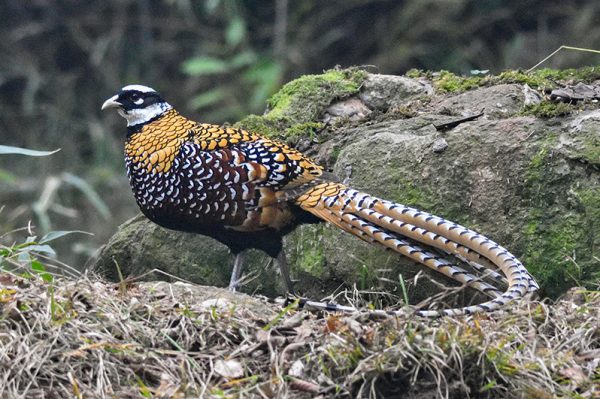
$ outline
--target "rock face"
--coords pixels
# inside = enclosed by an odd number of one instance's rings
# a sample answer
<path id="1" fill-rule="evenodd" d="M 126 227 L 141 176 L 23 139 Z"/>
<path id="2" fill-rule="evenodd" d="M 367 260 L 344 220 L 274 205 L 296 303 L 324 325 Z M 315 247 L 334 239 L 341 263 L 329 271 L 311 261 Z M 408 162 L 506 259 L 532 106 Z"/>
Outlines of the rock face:
<path id="1" fill-rule="evenodd" d="M 457 94 L 436 92 L 434 84 L 426 79 L 375 75 L 367 75 L 356 94 L 347 93 L 320 110 L 312 125 L 302 120 L 302 126 L 323 126 L 319 131 L 297 137 L 298 126 L 291 120 L 281 122 L 294 145 L 310 154 L 355 188 L 377 196 L 419 208 L 472 228 L 500 243 L 517 255 L 542 284 L 542 292 L 554 297 L 576 284 L 591 284 L 600 274 L 600 110 L 595 103 L 561 118 L 542 119 L 526 115 L 526 106 L 539 101 L 541 95 L 525 85 L 516 83 L 481 87 Z M 370 246 L 328 225 L 301 226 L 286 238 L 286 249 L 299 290 L 314 298 L 328 295 L 338 287 L 355 285 L 360 289 L 383 289 L 400 294 L 399 274 L 407 281 L 420 269 L 395 255 Z M 206 237 L 164 230 L 139 216 L 124 224 L 102 250 L 94 266 L 111 278 L 117 278 L 116 263 L 124 275 L 137 275 L 156 268 L 190 281 L 208 285 L 227 286 L 233 259 L 225 247 Z M 269 295 L 284 291 L 267 255 L 252 252 L 248 259 L 246 292 L 259 292 Z M 435 286 L 420 278 L 417 285 L 409 284 L 409 295 L 415 300 L 430 294 Z M 483 117 L 440 131 L 435 127 L 484 111 Z"/>

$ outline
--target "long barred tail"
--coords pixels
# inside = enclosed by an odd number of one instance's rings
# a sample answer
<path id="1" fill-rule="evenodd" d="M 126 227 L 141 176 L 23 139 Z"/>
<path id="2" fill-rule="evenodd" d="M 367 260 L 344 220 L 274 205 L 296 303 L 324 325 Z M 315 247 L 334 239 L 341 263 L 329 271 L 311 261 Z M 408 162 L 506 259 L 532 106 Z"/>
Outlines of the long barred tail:
<path id="1" fill-rule="evenodd" d="M 492 297 L 489 301 L 476 305 L 453 309 L 416 311 L 418 315 L 429 317 L 445 315 L 456 315 L 495 310 L 538 289 L 538 285 L 519 260 L 498 244 L 483 236 L 460 225 L 422 211 L 389 201 L 380 199 L 347 187 L 342 184 L 329 182 L 317 185 L 298 197 L 296 201 L 301 208 L 361 239 L 390 249 L 447 276 L 460 283 L 468 285 Z M 496 281 L 506 283 L 507 287 L 504 292 L 430 251 L 426 247 L 435 248 L 469 263 L 475 270 Z M 305 301 L 309 306 L 335 310 L 354 310 L 353 308 L 319 302 Z M 376 310 L 375 313 L 390 313 Z M 404 313 L 402 310 L 391 313 Z"/>

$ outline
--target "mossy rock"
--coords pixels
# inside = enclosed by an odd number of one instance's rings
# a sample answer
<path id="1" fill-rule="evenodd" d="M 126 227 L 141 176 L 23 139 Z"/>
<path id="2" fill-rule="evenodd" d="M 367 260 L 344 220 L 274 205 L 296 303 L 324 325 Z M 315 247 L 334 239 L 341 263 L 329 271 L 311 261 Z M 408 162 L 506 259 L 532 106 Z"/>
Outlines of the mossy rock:
<path id="1" fill-rule="evenodd" d="M 543 98 L 539 88 L 558 77 L 588 81 L 596 76 L 594 71 L 542 71 L 529 75 L 514 71 L 464 82 L 455 75 L 413 72 L 402 79 L 367 74 L 359 69 L 329 71 L 321 75 L 305 76 L 287 84 L 269 101 L 269 108 L 263 116 L 250 116 L 237 124 L 245 128 L 302 144 L 302 150 L 324 160 L 341 179 L 348 178 L 353 188 L 425 210 L 475 229 L 506 247 L 522 260 L 541 283 L 543 293 L 554 297 L 575 285 L 595 286 L 600 275 L 600 171 L 600 113 L 597 103 L 574 107 L 567 113 L 540 115 L 529 110 Z M 328 225 L 301 226 L 286 238 L 286 250 L 300 291 L 314 298 L 326 296 L 343 287 L 385 290 L 403 296 L 401 280 L 410 282 L 421 268 L 393 254 L 368 245 Z M 209 238 L 164 230 L 139 217 L 125 225 L 106 246 L 98 258 L 97 266 L 116 278 L 114 264 L 118 263 L 124 275 L 139 274 L 157 267 L 188 280 L 203 284 L 226 286 L 233 260 L 224 247 Z M 242 290 L 272 295 L 283 292 L 268 257 L 256 252 L 248 261 L 248 273 L 254 277 Z M 372 113 L 363 113 L 360 119 L 339 117 L 333 122 L 325 118 L 331 105 L 350 99 L 361 102 Z M 416 284 L 408 284 L 409 297 L 414 301 L 432 294 L 437 287 L 420 278 Z M 483 116 L 441 132 L 436 127 L 481 110 L 482 101 L 486 104 Z M 440 76 L 459 85 L 455 91 L 440 85 Z M 533 103 L 530 90 L 535 91 Z"/>

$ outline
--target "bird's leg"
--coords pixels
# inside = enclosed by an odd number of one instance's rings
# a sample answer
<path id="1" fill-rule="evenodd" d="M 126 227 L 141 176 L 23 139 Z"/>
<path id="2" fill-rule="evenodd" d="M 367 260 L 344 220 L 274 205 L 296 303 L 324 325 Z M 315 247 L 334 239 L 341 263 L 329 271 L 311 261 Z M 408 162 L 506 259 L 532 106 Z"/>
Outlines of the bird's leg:
<path id="1" fill-rule="evenodd" d="M 285 288 L 289 294 L 294 294 L 293 284 L 291 278 L 290 280 L 289 267 L 286 258 L 285 253 L 282 249 L 278 254 L 275 260 L 278 265 L 282 276 L 284 280 Z"/>
<path id="2" fill-rule="evenodd" d="M 244 258 L 243 251 L 236 254 L 235 258 L 232 272 L 228 289 L 233 292 L 237 291 L 241 277 L 243 268 Z"/>

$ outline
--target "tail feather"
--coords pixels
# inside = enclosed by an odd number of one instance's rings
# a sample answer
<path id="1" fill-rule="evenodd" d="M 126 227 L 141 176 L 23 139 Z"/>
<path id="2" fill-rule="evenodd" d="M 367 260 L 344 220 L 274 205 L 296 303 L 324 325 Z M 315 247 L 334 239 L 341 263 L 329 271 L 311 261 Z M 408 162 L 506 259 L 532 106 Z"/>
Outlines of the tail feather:
<path id="1" fill-rule="evenodd" d="M 352 212 L 360 215 L 369 221 L 389 230 L 404 236 L 442 250 L 456 256 L 460 256 L 469 262 L 474 262 L 485 265 L 493 270 L 497 269 L 496 265 L 490 262 L 480 254 L 470 248 L 455 242 L 445 237 L 409 223 L 400 221 L 369 208 L 365 209 L 357 209 Z"/>
<path id="2" fill-rule="evenodd" d="M 495 310 L 538 289 L 537 283 L 518 260 L 504 248 L 484 236 L 457 224 L 419 210 L 389 201 L 380 199 L 347 187 L 338 183 L 323 183 L 307 191 L 295 201 L 303 209 L 368 242 L 376 243 L 416 261 L 461 283 L 466 284 L 493 297 L 490 301 L 476 305 L 454 309 L 417 311 L 423 316 L 454 315 Z M 504 293 L 479 278 L 424 249 L 417 243 L 421 243 L 428 247 L 432 247 L 464 260 L 485 277 L 490 277 L 499 282 L 505 282 L 508 286 Z M 310 302 L 311 306 L 315 306 L 315 302 Z"/>
<path id="3" fill-rule="evenodd" d="M 504 285 L 504 286 L 508 286 L 508 280 L 502 274 L 495 271 L 495 265 L 491 264 L 487 259 L 482 258 L 481 260 L 484 260 L 494 267 L 489 266 L 485 266 L 479 262 L 472 261 L 465 259 L 460 259 L 463 260 L 476 270 L 481 273 L 483 278 L 489 278 Z"/>
<path id="4" fill-rule="evenodd" d="M 445 275 L 451 279 L 471 287 L 491 297 L 495 298 L 503 294 L 497 288 L 483 281 L 469 272 L 422 248 L 417 244 L 402 239 L 396 235 L 378 230 L 375 225 L 369 223 L 353 215 L 336 213 L 329 210 L 322 210 L 315 213 L 321 218 L 370 244 L 375 244 L 399 253 L 440 273 Z"/>
<path id="5" fill-rule="evenodd" d="M 458 282 L 472 287 L 485 294 L 490 294 L 495 298 L 498 291 L 496 288 L 482 281 L 465 270 L 457 266 L 418 246 L 387 232 L 368 222 L 352 214 L 343 214 L 342 219 L 355 228 L 366 233 L 366 235 L 379 244 L 428 267 Z"/>
<path id="6" fill-rule="evenodd" d="M 537 290 L 539 287 L 533 278 L 528 272 L 520 261 L 506 249 L 486 237 L 467 228 L 434 215 L 388 201 L 380 201 L 380 208 L 388 211 L 386 214 L 393 218 L 410 223 L 444 237 L 448 238 L 454 242 L 469 248 L 493 263 L 501 270 L 508 280 L 510 285 L 515 285 L 519 282 L 524 284 L 524 294 L 531 290 Z"/>

